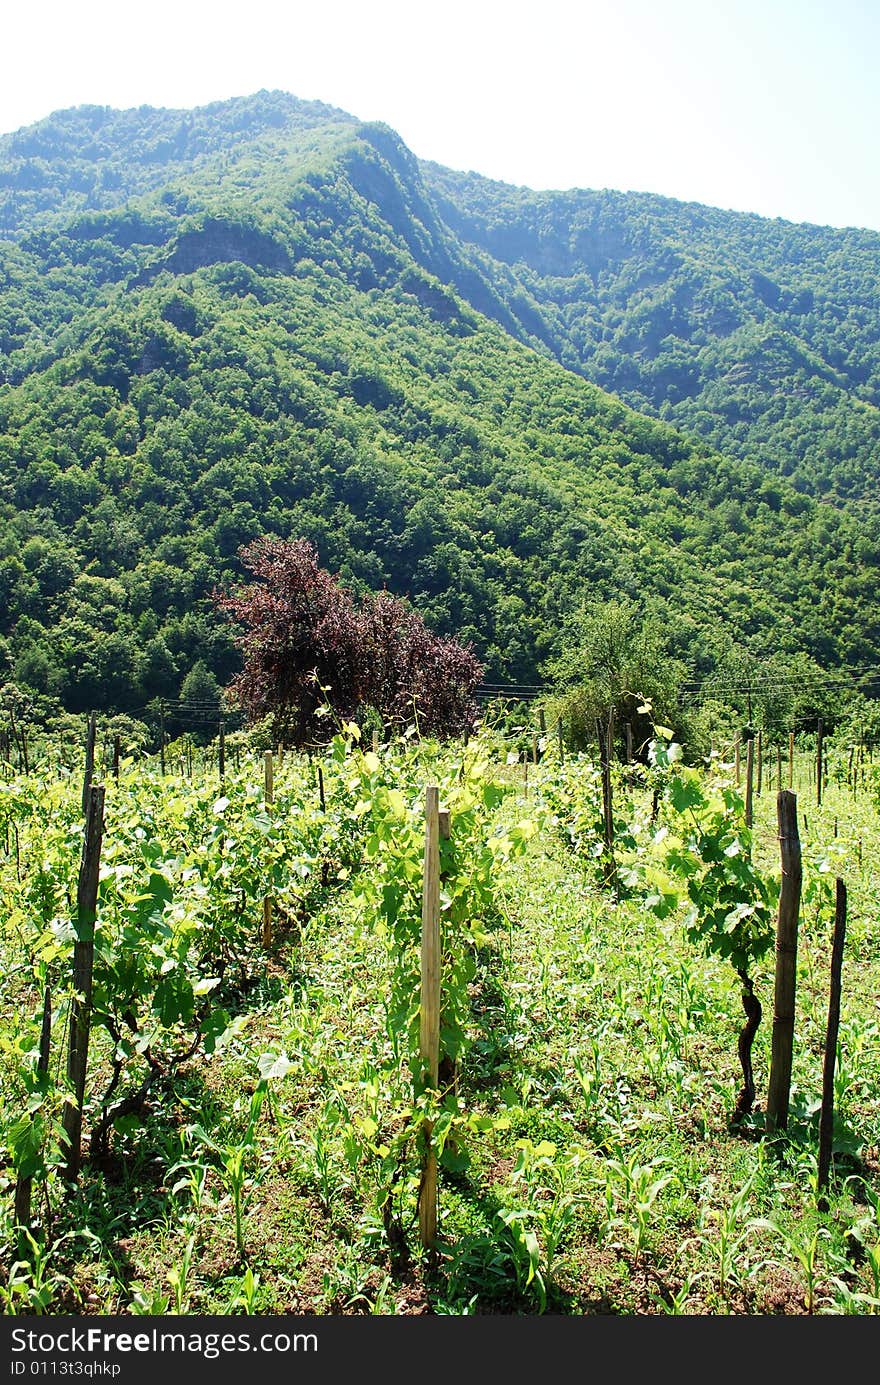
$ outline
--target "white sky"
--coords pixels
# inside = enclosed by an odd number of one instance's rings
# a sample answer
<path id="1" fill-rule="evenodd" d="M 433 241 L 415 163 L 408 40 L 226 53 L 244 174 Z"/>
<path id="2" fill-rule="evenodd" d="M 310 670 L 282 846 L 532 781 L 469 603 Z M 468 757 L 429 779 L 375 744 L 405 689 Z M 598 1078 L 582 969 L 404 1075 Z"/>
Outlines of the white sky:
<path id="1" fill-rule="evenodd" d="M 9 132 L 62 108 L 82 104 L 190 107 L 266 89 L 280 89 L 392 125 L 417 156 L 532 188 L 609 188 L 639 190 L 792 220 L 880 228 L 877 140 L 880 135 L 880 0 L 533 0 L 446 0 L 438 5 L 402 0 L 239 0 L 153 0 L 129 6 L 122 0 L 18 0 L 6 8 L 0 35 L 0 132 Z"/>

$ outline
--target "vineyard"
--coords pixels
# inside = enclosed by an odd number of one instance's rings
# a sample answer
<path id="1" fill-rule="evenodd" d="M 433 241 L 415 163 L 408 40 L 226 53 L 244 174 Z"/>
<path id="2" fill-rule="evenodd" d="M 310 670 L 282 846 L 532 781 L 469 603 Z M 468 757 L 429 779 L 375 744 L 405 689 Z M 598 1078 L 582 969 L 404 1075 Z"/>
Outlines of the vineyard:
<path id="1" fill-rule="evenodd" d="M 554 735 L 506 737 L 486 725 L 466 744 L 406 737 L 365 748 L 356 725 L 341 723 L 331 741 L 309 755 L 238 744 L 163 747 L 162 758 L 115 752 L 83 765 L 82 747 L 35 747 L 29 766 L 0 765 L 0 1085 L 0 1206 L 4 1246 L 0 1294 L 4 1314 L 788 1314 L 872 1315 L 880 1308 L 880 778 L 861 746 L 766 748 L 763 772 L 731 746 L 692 769 L 659 726 L 646 763 L 568 753 Z"/>

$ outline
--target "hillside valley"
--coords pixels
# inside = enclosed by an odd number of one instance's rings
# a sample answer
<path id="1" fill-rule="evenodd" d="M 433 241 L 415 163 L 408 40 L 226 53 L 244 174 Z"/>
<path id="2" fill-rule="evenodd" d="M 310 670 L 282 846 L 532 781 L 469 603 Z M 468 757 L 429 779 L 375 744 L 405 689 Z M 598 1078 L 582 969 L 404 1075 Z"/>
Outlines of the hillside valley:
<path id="1" fill-rule="evenodd" d="M 387 588 L 410 599 L 432 627 L 472 644 L 493 680 L 534 680 L 561 643 L 566 617 L 585 603 L 631 598 L 693 675 L 707 674 L 733 649 L 807 656 L 825 668 L 871 668 L 878 656 L 876 467 L 880 392 L 880 236 L 764 221 L 627 193 L 531 193 L 419 162 L 391 130 L 278 92 L 181 112 L 78 107 L 0 140 L 0 677 L 77 713 L 95 707 L 142 715 L 153 698 L 176 697 L 197 661 L 225 684 L 238 658 L 210 594 L 241 579 L 239 548 L 262 532 L 311 539 L 325 564 L 356 590 Z"/>

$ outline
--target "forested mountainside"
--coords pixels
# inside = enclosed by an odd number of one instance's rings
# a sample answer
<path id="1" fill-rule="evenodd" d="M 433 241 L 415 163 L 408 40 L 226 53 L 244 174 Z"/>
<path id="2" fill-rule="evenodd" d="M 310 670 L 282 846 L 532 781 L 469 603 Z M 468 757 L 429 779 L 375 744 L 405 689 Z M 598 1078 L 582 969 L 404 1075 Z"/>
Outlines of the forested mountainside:
<path id="1" fill-rule="evenodd" d="M 880 234 L 866 230 L 800 225 L 642 194 L 601 191 L 535 192 L 423 163 L 422 170 L 435 205 L 449 227 L 470 247 L 483 271 L 519 319 L 521 334 L 545 346 L 563 363 L 632 404 L 706 440 L 726 454 L 754 460 L 777 474 L 790 476 L 799 489 L 840 502 L 877 502 L 880 449 Z"/>
<path id="2" fill-rule="evenodd" d="M 564 616 L 584 602 L 624 595 L 639 601 L 693 671 L 706 672 L 732 646 L 806 653 L 825 665 L 875 663 L 880 645 L 875 593 L 880 547 L 867 493 L 871 434 L 854 432 L 853 484 L 833 461 L 795 467 L 756 445 L 727 450 L 635 411 L 585 379 L 597 284 L 623 314 L 628 301 L 601 269 L 554 277 L 478 247 L 479 182 L 419 164 L 392 131 L 276 92 L 187 112 L 84 108 L 57 114 L 0 142 L 0 675 L 75 710 L 109 707 L 136 712 L 155 696 L 173 696 L 200 658 L 225 683 L 237 659 L 209 593 L 240 579 L 239 547 L 264 531 L 313 541 L 323 563 L 353 584 L 407 595 L 434 628 L 472 642 L 492 678 L 529 679 L 558 647 Z M 817 288 L 816 321 L 866 317 L 850 347 L 852 388 L 832 382 L 856 416 L 875 417 L 877 335 L 859 304 L 872 238 L 855 236 L 848 270 L 845 232 L 839 236 L 841 265 L 822 293 L 848 283 L 852 296 L 829 313 Z M 584 279 L 584 311 L 566 319 L 581 355 L 552 333 L 564 316 L 551 306 Z M 662 258 L 641 200 L 620 202 L 644 228 L 645 273 Z M 683 263 L 709 262 L 709 233 L 681 242 Z M 786 228 L 747 217 L 748 224 L 782 239 Z M 699 209 L 723 246 L 721 214 Z M 524 212 L 523 245 L 535 235 Z M 595 259 L 611 244 L 597 236 Z"/>

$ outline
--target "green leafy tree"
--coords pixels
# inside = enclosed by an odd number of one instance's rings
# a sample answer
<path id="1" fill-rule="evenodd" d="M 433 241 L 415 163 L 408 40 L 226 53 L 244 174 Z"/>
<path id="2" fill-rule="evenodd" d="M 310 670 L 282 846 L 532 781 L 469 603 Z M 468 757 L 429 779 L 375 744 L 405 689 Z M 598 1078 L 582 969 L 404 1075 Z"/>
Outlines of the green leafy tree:
<path id="1" fill-rule="evenodd" d="M 681 730 L 682 715 L 679 705 L 679 689 L 685 669 L 669 655 L 660 629 L 632 602 L 620 600 L 583 606 L 566 627 L 563 652 L 544 667 L 554 690 L 546 706 L 551 721 L 561 718 L 568 744 L 578 749 L 595 740 L 597 719 L 606 725 L 610 710 L 618 727 L 627 722 L 632 725 L 634 750 L 644 759 L 653 734 L 654 720 L 669 724 L 671 729 Z"/>

